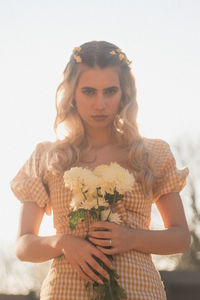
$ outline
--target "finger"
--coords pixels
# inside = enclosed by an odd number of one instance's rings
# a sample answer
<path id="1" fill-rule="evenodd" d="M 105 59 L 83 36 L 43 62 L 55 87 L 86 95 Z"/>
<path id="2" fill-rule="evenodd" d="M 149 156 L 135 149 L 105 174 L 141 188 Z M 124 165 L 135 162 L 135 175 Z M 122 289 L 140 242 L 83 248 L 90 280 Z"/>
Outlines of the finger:
<path id="1" fill-rule="evenodd" d="M 93 267 L 91 268 L 93 269 L 106 279 L 109 280 L 109 275 L 107 271 L 105 270 L 105 266 L 103 267 L 100 262 L 99 262 L 93 257 L 91 257 L 90 261 L 88 261 L 89 266 Z"/>
<path id="2" fill-rule="evenodd" d="M 91 278 L 84 273 L 80 267 L 74 264 L 73 265 L 73 266 L 82 278 L 89 282 L 93 282 Z"/>
<path id="3" fill-rule="evenodd" d="M 97 248 L 102 252 L 105 254 L 109 255 L 118 254 L 119 252 L 116 248 L 112 248 L 108 249 L 100 246 L 96 246 L 96 248 Z"/>
<path id="4" fill-rule="evenodd" d="M 112 222 L 108 222 L 100 221 L 95 223 L 94 223 L 90 225 L 90 229 L 104 228 L 107 229 L 113 228 L 113 224 L 116 224 Z"/>
<path id="5" fill-rule="evenodd" d="M 96 245 L 103 246 L 101 247 L 106 247 L 111 246 L 110 240 L 111 241 L 110 239 L 98 239 L 89 237 L 89 240 Z"/>
<path id="6" fill-rule="evenodd" d="M 94 247 L 94 250 L 92 254 L 101 260 L 108 268 L 112 269 L 113 267 L 112 268 L 112 263 L 108 257 L 102 253 L 101 248 L 104 249 L 102 246 L 99 250 L 97 249 L 99 246 L 96 247 Z"/>
<path id="7" fill-rule="evenodd" d="M 111 239 L 111 232 L 109 231 L 105 231 L 101 230 L 103 231 L 89 231 L 89 236 L 96 238 L 98 238 Z"/>
<path id="8" fill-rule="evenodd" d="M 84 273 L 85 273 L 93 280 L 100 284 L 103 284 L 103 281 L 93 272 L 91 268 L 87 263 L 83 262 L 81 266 L 82 269 Z M 94 263 L 93 265 L 95 265 Z M 98 266 L 98 263 L 97 264 Z"/>

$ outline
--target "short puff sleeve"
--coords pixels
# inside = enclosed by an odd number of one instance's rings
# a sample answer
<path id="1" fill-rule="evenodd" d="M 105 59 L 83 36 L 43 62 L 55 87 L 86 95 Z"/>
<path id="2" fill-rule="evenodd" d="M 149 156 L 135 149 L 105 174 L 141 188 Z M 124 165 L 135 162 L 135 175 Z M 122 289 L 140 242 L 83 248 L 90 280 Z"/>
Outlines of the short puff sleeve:
<path id="1" fill-rule="evenodd" d="M 180 192 L 184 187 L 186 183 L 186 177 L 188 176 L 189 172 L 188 168 L 185 168 L 181 170 L 177 169 L 175 159 L 167 142 L 166 142 L 162 140 L 157 140 L 156 145 L 154 148 L 156 161 L 156 173 L 160 175 L 158 177 L 155 181 L 154 187 L 153 190 L 153 202 L 156 202 L 162 195 L 173 192 Z"/>
<path id="2" fill-rule="evenodd" d="M 44 171 L 43 165 L 45 158 L 46 149 L 49 143 L 45 142 L 46 143 L 41 143 L 37 145 L 34 151 L 30 157 L 24 165 L 10 183 L 11 190 L 18 199 L 22 202 L 37 202 L 38 206 L 44 208 L 47 215 L 51 215 L 51 211 L 50 198 L 48 190 L 47 180 L 47 176 Z"/>

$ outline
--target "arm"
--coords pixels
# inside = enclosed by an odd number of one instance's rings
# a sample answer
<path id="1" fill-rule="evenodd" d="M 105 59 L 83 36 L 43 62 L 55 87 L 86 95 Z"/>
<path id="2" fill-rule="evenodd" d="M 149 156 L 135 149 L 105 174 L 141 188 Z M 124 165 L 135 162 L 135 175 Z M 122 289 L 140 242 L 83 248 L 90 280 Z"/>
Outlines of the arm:
<path id="1" fill-rule="evenodd" d="M 170 193 L 160 197 L 156 204 L 164 222 L 165 230 L 150 230 L 134 229 L 124 226 L 106 222 L 99 222 L 90 226 L 94 229 L 99 227 L 103 227 L 110 230 L 107 232 L 97 232 L 93 231 L 90 233 L 91 241 L 100 246 L 100 249 L 107 254 L 112 254 L 124 252 L 133 249 L 141 252 L 155 254 L 165 255 L 184 252 L 187 250 L 190 244 L 190 235 L 187 224 L 181 199 L 178 193 Z M 102 248 L 109 245 L 109 239 L 112 239 L 112 248 L 108 249 Z M 102 237 L 105 240 L 98 240 L 94 238 Z"/>
<path id="2" fill-rule="evenodd" d="M 42 262 L 46 261 L 63 254 L 61 250 L 58 246 L 60 236 L 56 236 L 40 237 L 38 235 L 39 230 L 43 217 L 44 213 L 44 209 L 39 207 L 36 203 L 32 202 L 26 202 L 22 204 L 20 216 L 18 232 L 15 248 L 16 250 L 16 255 L 19 259 L 23 261 L 34 262 Z"/>
<path id="3" fill-rule="evenodd" d="M 93 272 L 90 266 L 105 278 L 108 278 L 108 274 L 95 259 L 94 256 L 102 260 L 109 268 L 113 268 L 109 259 L 99 250 L 86 240 L 69 234 L 65 234 L 43 237 L 38 236 L 39 229 L 44 215 L 44 209 L 39 207 L 35 202 L 24 202 L 22 206 L 20 218 L 18 234 L 16 242 L 16 254 L 19 259 L 23 261 L 36 262 L 44 262 L 60 255 L 64 255 L 68 261 L 85 280 L 90 281 L 94 280 L 99 283 L 103 283 L 99 277 Z"/>
<path id="4" fill-rule="evenodd" d="M 163 230 L 155 230 L 147 231 L 149 230 L 141 231 L 139 230 L 135 232 L 135 237 L 136 249 L 143 252 L 164 255 L 179 253 L 185 252 L 188 248 L 190 244 L 190 235 L 186 220 L 182 203 L 181 199 L 178 193 L 170 193 L 160 197 L 156 204 L 159 211 L 162 217 L 164 223 L 165 229 Z"/>

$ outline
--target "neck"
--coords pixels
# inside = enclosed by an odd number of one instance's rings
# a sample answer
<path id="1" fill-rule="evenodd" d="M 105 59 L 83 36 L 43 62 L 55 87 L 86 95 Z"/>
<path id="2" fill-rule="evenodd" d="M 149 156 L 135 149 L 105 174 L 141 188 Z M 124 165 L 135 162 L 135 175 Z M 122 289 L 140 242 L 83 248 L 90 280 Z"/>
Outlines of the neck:
<path id="1" fill-rule="evenodd" d="M 92 146 L 94 148 L 98 148 L 111 144 L 116 143 L 116 138 L 111 129 L 112 128 L 107 128 L 107 130 L 103 129 L 104 130 L 99 129 L 96 131 L 87 130 L 87 134 L 89 142 Z"/>

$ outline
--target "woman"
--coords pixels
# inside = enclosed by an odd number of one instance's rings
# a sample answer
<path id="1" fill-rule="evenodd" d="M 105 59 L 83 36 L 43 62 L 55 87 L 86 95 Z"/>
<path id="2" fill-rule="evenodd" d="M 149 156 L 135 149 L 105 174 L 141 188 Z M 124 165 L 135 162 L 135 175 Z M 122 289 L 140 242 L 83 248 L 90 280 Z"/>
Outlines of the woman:
<path id="1" fill-rule="evenodd" d="M 61 126 L 66 130 L 65 138 L 52 143 L 48 142 L 39 144 L 29 159 L 11 183 L 11 187 L 16 196 L 22 201 L 21 215 L 19 223 L 19 231 L 16 243 L 16 254 L 21 261 L 41 262 L 53 259 L 50 270 L 42 286 L 41 300 L 72 299 L 89 299 L 85 287 L 85 283 L 94 281 L 102 283 L 98 273 L 108 279 L 108 273 L 97 263 L 94 256 L 103 261 L 107 267 L 112 268 L 111 262 L 106 255 L 113 254 L 113 266 L 120 276 L 119 283 L 125 290 L 129 300 L 137 299 L 141 300 L 166 299 L 165 293 L 160 277 L 151 260 L 151 254 L 157 254 L 164 255 L 185 252 L 189 246 L 190 237 L 179 192 L 184 186 L 188 170 L 177 170 L 174 158 L 167 143 L 161 140 L 154 140 L 141 137 L 136 124 L 137 109 L 135 81 L 130 68 L 130 63 L 124 53 L 114 45 L 103 41 L 98 42 L 94 41 L 84 44 L 80 47 L 75 48 L 64 72 L 64 78 L 57 91 L 57 114 L 55 122 L 55 131 Z M 112 162 L 116 162 L 131 172 L 136 179 L 132 193 L 125 193 L 124 198 L 117 203 L 117 211 L 121 214 L 122 224 L 99 222 L 92 224 L 89 234 L 92 244 L 84 239 L 86 232 L 86 225 L 83 221 L 72 234 L 67 217 L 70 210 L 71 192 L 64 186 L 63 173 L 73 166 L 87 167 L 91 169 L 101 164 L 108 164 Z M 54 225 L 57 235 L 48 237 L 39 237 L 38 233 L 44 212 L 50 214 L 52 208 L 54 213 Z M 151 206 L 155 202 L 165 225 L 165 230 L 149 230 L 150 222 Z"/>

